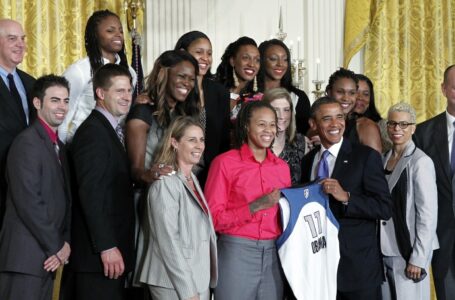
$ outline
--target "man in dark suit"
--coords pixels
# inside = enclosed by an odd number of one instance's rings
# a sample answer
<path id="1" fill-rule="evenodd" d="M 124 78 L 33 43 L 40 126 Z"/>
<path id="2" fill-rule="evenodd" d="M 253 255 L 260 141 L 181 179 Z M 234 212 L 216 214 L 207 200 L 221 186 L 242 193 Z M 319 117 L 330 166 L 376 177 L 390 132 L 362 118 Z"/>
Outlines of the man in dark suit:
<path id="1" fill-rule="evenodd" d="M 438 208 L 437 235 L 439 240 L 440 248 L 434 251 L 434 255 L 432 261 L 432 267 L 434 278 L 435 289 L 438 300 L 455 299 L 455 226 L 454 185 L 455 181 L 453 176 L 455 169 L 454 133 L 455 111 L 455 65 L 451 65 L 444 71 L 444 80 L 441 86 L 443 94 L 447 99 L 447 110 L 444 112 L 423 123 L 418 125 L 414 137 L 416 145 L 431 157 L 435 166 L 438 195 Z"/>
<path id="2" fill-rule="evenodd" d="M 342 139 L 345 127 L 345 118 L 340 104 L 333 99 L 328 97 L 316 100 L 311 109 L 310 128 L 318 133 L 321 141 L 321 147 L 314 149 L 303 158 L 302 165 L 302 183 L 320 177 L 323 191 L 329 195 L 331 209 L 340 224 L 339 236 L 340 250 L 340 260 L 338 270 L 337 291 L 337 299 L 369 300 L 382 298 L 380 287 L 383 277 L 383 266 L 378 242 L 377 225 L 378 219 L 389 219 L 391 215 L 392 204 L 379 153 L 371 148 L 363 145 L 353 145 L 346 139 Z"/>
<path id="3" fill-rule="evenodd" d="M 93 76 L 93 85 L 97 106 L 76 131 L 70 150 L 76 181 L 77 196 L 74 197 L 72 230 L 72 245 L 73 249 L 70 266 L 75 278 L 75 299 L 89 300 L 94 299 L 124 299 L 125 274 L 133 270 L 134 246 L 134 217 L 133 188 L 130 176 L 128 159 L 123 143 L 123 134 L 119 123 L 120 119 L 128 113 L 132 99 L 131 75 L 127 69 L 115 64 L 105 64 Z"/>
<path id="4" fill-rule="evenodd" d="M 21 70 L 17 69 L 17 65 L 22 62 L 25 52 L 25 35 L 20 24 L 12 20 L 2 19 L 0 23 L 0 99 L 2 99 L 2 104 L 0 107 L 0 229 L 2 223 L 5 207 L 7 186 L 5 177 L 6 161 L 8 150 L 15 137 L 30 124 L 35 115 L 35 110 L 31 102 L 30 93 L 35 79 Z"/>
<path id="5" fill-rule="evenodd" d="M 0 299 L 31 300 L 29 299 L 50 300 L 52 296 L 53 272 L 68 260 L 70 253 L 69 241 L 70 235 L 70 192 L 66 185 L 67 175 L 64 171 L 66 159 L 62 149 L 63 145 L 57 138 L 57 128 L 62 122 L 68 110 L 69 94 L 69 84 L 65 78 L 52 75 L 40 77 L 35 83 L 33 104 L 38 113 L 38 119 L 27 129 L 17 136 L 11 147 L 7 162 L 7 178 L 9 186 L 7 195 L 6 210 L 3 227 L 0 233 Z"/>

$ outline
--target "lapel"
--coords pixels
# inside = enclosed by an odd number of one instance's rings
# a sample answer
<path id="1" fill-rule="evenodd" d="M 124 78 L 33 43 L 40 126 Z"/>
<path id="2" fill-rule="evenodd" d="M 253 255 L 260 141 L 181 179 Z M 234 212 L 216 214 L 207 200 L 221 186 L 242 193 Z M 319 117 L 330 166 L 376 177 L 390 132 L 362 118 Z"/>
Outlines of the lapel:
<path id="1" fill-rule="evenodd" d="M 103 114 L 98 111 L 95 109 L 92 111 L 92 115 L 97 119 L 98 119 L 103 126 L 107 130 L 109 134 L 113 144 L 118 148 L 118 150 L 122 152 L 122 154 L 126 156 L 126 152 L 124 147 L 120 141 L 115 130 L 110 123 Z"/>
<path id="2" fill-rule="evenodd" d="M 349 174 L 345 169 L 350 166 L 350 160 L 349 162 L 350 155 L 352 151 L 352 147 L 348 139 L 344 138 L 337 157 L 336 159 L 334 168 L 332 173 L 331 178 L 341 178 L 347 174 Z"/>
<path id="3" fill-rule="evenodd" d="M 387 181 L 388 181 L 389 190 L 392 191 L 393 187 L 395 186 L 401 175 L 403 171 L 406 167 L 411 159 L 416 149 L 414 142 L 411 139 L 406 146 L 406 147 L 401 158 L 397 163 L 394 169 L 390 175 Z M 385 155 L 385 157 L 383 165 L 385 169 L 385 167 L 392 154 L 392 150 L 389 150 Z"/>
<path id="4" fill-rule="evenodd" d="M 446 116 L 445 113 L 441 113 L 435 121 L 434 131 L 432 134 L 434 141 L 432 147 L 435 147 L 434 152 L 438 160 L 437 164 L 439 164 L 438 168 L 439 167 L 443 169 L 446 179 L 451 183 L 451 179 L 450 160 L 448 146 L 447 135 L 448 137 Z"/>
<path id="5" fill-rule="evenodd" d="M 185 177 L 179 170 L 177 175 L 180 181 L 182 181 L 185 187 L 192 197 L 193 199 L 205 214 L 204 208 L 203 208 L 196 195 L 190 186 L 189 186 Z M 208 206 L 202 191 L 200 187 L 194 174 L 192 172 L 191 175 L 194 185 L 203 202 L 208 210 Z"/>
<path id="6" fill-rule="evenodd" d="M 27 101 L 29 109 L 29 122 L 30 124 L 35 120 L 36 116 L 36 110 L 32 102 L 32 92 L 35 79 L 26 73 L 18 69 L 16 69 L 17 72 L 24 86 L 26 93 Z"/>
<path id="7" fill-rule="evenodd" d="M 6 105 L 9 109 L 8 110 L 13 112 L 16 116 L 18 122 L 22 123 L 25 129 L 26 125 L 25 120 L 23 120 L 23 116 L 19 110 L 18 112 L 18 107 L 14 102 L 14 100 L 9 91 L 9 89 L 3 80 L 0 79 L 0 98 L 5 100 L 3 104 L 2 102 L 2 105 Z"/>

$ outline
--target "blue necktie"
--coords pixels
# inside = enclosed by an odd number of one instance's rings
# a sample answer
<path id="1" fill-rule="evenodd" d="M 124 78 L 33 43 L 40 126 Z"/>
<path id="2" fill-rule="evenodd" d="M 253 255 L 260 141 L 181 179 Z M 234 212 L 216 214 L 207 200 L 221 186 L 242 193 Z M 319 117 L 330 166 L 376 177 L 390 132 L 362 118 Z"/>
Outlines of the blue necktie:
<path id="1" fill-rule="evenodd" d="M 26 124 L 27 120 L 23 106 L 21 97 L 20 97 L 19 93 L 15 84 L 13 75 L 11 73 L 7 75 L 7 76 L 9 88 L 11 95 L 21 117 L 23 122 Z"/>
<path id="2" fill-rule="evenodd" d="M 451 166 L 451 171 L 452 177 L 455 172 L 455 130 L 454 130 L 452 138 L 451 158 L 450 160 Z M 453 125 L 455 128 L 455 122 L 454 120 Z"/>
<path id="3" fill-rule="evenodd" d="M 320 179 L 328 178 L 329 176 L 329 167 L 328 163 L 327 158 L 330 153 L 327 149 L 323 153 L 319 162 L 318 165 L 317 177 Z"/>

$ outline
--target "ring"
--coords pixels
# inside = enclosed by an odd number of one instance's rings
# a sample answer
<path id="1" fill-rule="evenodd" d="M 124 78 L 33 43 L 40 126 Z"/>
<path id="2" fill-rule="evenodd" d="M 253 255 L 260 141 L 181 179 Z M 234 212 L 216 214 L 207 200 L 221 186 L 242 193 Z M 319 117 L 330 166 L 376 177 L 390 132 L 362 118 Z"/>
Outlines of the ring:
<path id="1" fill-rule="evenodd" d="M 66 265 L 70 262 L 67 260 L 63 263 Z"/>
<path id="2" fill-rule="evenodd" d="M 162 169 L 164 166 L 163 162 L 162 164 L 161 162 L 158 166 L 159 169 Z"/>

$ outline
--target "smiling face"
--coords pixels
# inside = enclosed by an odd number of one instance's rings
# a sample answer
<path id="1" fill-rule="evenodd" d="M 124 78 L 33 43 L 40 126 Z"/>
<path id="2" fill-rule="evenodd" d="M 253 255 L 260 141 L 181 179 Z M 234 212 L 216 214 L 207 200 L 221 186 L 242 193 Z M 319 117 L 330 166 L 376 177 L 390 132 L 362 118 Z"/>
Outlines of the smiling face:
<path id="1" fill-rule="evenodd" d="M 354 107 L 355 105 L 357 94 L 357 89 L 356 82 L 351 78 L 346 77 L 342 77 L 335 81 L 332 87 L 328 92 L 329 96 L 333 98 L 340 103 L 342 109 L 344 114 L 348 114 Z"/>
<path id="2" fill-rule="evenodd" d="M 343 136 L 344 131 L 345 127 L 345 121 L 344 114 L 339 104 L 335 103 L 321 105 L 317 111 L 314 118 L 310 118 L 309 122 L 311 130 L 317 131 L 323 146 L 328 149 L 333 145 L 339 142 Z"/>
<path id="3" fill-rule="evenodd" d="M 291 105 L 290 104 L 288 100 L 284 98 L 279 98 L 270 102 L 270 104 L 275 110 L 277 114 L 278 119 L 277 128 L 278 132 L 285 132 L 289 126 L 291 121 L 292 113 Z"/>
<path id="4" fill-rule="evenodd" d="M 109 88 L 105 89 L 100 87 L 96 89 L 97 97 L 97 102 L 99 106 L 105 109 L 112 114 L 115 118 L 119 118 L 127 114 L 129 110 L 132 100 L 132 88 L 130 80 L 127 76 L 115 76 L 111 78 L 111 84 Z"/>
<path id="5" fill-rule="evenodd" d="M 69 93 L 66 87 L 55 85 L 57 86 L 52 86 L 46 89 L 44 96 L 42 101 L 36 97 L 33 100 L 34 107 L 37 109 L 37 113 L 38 117 L 46 123 L 50 127 L 56 131 L 58 126 L 62 123 L 68 111 L 69 105 Z"/>
<path id="6" fill-rule="evenodd" d="M 265 66 L 264 64 L 265 69 L 265 73 L 268 78 L 272 80 L 280 81 L 286 73 L 288 66 L 288 57 L 285 50 L 280 46 L 276 45 L 272 45 L 266 49 L 265 54 Z"/>
<path id="7" fill-rule="evenodd" d="M 247 142 L 250 148 L 253 152 L 263 150 L 270 147 L 276 135 L 277 125 L 275 113 L 271 109 L 266 107 L 262 107 L 257 109 L 253 111 L 249 121 L 247 129 L 248 135 L 248 140 Z"/>
<path id="8" fill-rule="evenodd" d="M 370 103 L 370 89 L 366 81 L 362 80 L 359 80 L 358 86 L 359 86 L 357 94 L 356 102 L 355 104 L 354 111 L 359 114 L 364 114 L 368 108 Z"/>
<path id="9" fill-rule="evenodd" d="M 230 59 L 231 66 L 233 66 L 234 70 L 238 77 L 239 81 L 252 81 L 257 74 L 259 70 L 260 64 L 260 54 L 258 48 L 252 45 L 244 45 L 240 46 L 235 56 Z"/>
<path id="10" fill-rule="evenodd" d="M 178 142 L 175 138 L 171 138 L 171 143 L 177 153 L 177 163 L 180 169 L 186 169 L 185 166 L 192 166 L 198 163 L 202 156 L 202 154 L 205 148 L 205 141 L 204 134 L 202 130 L 199 126 L 192 125 L 185 129 L 184 134 Z"/>
<path id="11" fill-rule="evenodd" d="M 11 20 L 0 20 L 0 65 L 10 73 L 16 66 L 22 62 L 26 50 L 25 37 L 22 27 L 19 23 Z"/>
<path id="12" fill-rule="evenodd" d="M 415 125 L 409 125 L 403 129 L 398 125 L 391 127 L 392 126 L 387 126 L 388 135 L 394 146 L 405 145 L 411 139 L 416 127 Z M 388 121 L 397 123 L 401 122 L 412 123 L 411 119 L 411 115 L 407 112 L 402 112 L 394 111 L 389 113 L 388 117 Z"/>
<path id="13" fill-rule="evenodd" d="M 103 57 L 108 58 L 120 51 L 121 51 L 124 42 L 123 29 L 119 19 L 115 16 L 107 16 L 98 24 L 97 29 L 97 35 L 101 52 Z"/>
<path id="14" fill-rule="evenodd" d="M 187 51 L 197 60 L 199 68 L 199 76 L 203 76 L 210 70 L 212 63 L 212 46 L 209 40 L 204 38 L 200 38 L 193 41 L 188 47 Z"/>
<path id="15" fill-rule="evenodd" d="M 184 102 L 191 91 L 194 87 L 196 74 L 194 66 L 188 61 L 182 61 L 173 67 L 169 69 L 168 74 L 167 88 L 166 95 L 166 99 L 170 107 L 174 107 L 177 102 Z"/>

